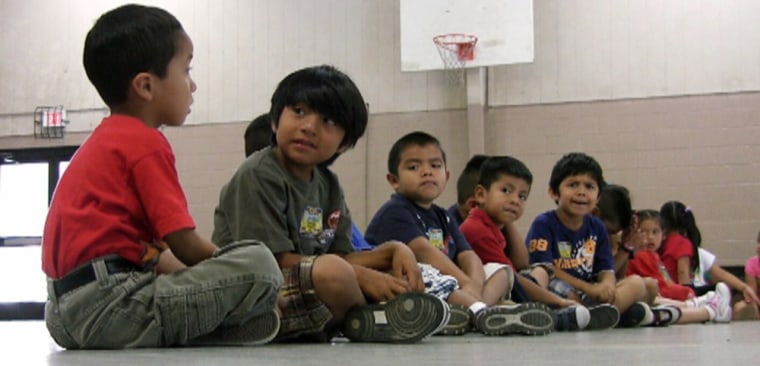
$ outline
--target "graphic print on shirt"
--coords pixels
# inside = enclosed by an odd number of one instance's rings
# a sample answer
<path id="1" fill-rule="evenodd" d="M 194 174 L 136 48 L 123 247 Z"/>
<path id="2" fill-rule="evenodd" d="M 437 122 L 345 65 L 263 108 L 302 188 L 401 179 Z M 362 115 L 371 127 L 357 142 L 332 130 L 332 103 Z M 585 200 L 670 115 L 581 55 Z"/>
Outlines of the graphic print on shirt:
<path id="1" fill-rule="evenodd" d="M 322 208 L 319 207 L 307 206 L 304 210 L 301 220 L 301 224 L 299 229 L 299 233 L 302 237 L 316 239 L 320 246 L 322 246 L 322 250 L 326 251 L 333 242 L 338 225 L 340 221 L 341 213 L 339 209 L 327 215 L 327 228 L 324 227 L 324 217 Z"/>
<path id="2" fill-rule="evenodd" d="M 592 273 L 593 269 L 594 256 L 596 248 L 596 237 L 592 236 L 583 242 L 580 241 L 573 245 L 568 242 L 564 241 L 558 243 L 558 247 L 560 258 L 556 258 L 554 265 L 564 270 L 573 270 L 579 273 Z"/>
<path id="3" fill-rule="evenodd" d="M 304 210 L 301 221 L 299 232 L 301 236 L 309 237 L 314 238 L 318 236 L 323 230 L 323 216 L 322 209 L 319 207 L 306 206 Z"/>
<path id="4" fill-rule="evenodd" d="M 449 242 L 453 239 L 449 236 L 444 236 L 445 234 L 443 230 L 436 228 L 429 228 L 426 234 L 431 244 L 448 256 L 449 250 Z"/>

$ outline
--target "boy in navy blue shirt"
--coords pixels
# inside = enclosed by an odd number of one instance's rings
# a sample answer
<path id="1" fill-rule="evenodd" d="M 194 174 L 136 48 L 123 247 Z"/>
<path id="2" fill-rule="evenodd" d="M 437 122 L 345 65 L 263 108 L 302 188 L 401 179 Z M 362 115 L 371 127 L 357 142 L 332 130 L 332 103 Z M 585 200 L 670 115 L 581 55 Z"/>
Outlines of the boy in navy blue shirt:
<path id="1" fill-rule="evenodd" d="M 598 201 L 600 189 L 605 185 L 601 167 L 595 159 L 583 153 L 571 153 L 562 157 L 554 166 L 550 179 L 549 196 L 557 203 L 557 208 L 540 214 L 533 222 L 526 237 L 531 265 L 543 266 L 550 275 L 549 283 L 538 283 L 559 295 L 588 305 L 611 304 L 628 320 L 625 325 L 636 325 L 644 320 L 645 309 L 641 309 L 641 301 L 646 301 L 647 293 L 642 277 L 632 276 L 615 283 L 614 262 L 606 229 L 601 220 L 591 214 Z M 598 322 L 593 319 L 586 329 L 602 329 L 618 322 Z"/>
<path id="2" fill-rule="evenodd" d="M 458 323 L 458 319 L 473 319 L 476 328 L 487 335 L 518 333 L 533 335 L 548 334 L 553 328 L 553 319 L 546 306 L 536 303 L 528 303 L 516 305 L 499 305 L 508 292 L 514 277 L 510 267 L 499 263 L 489 263 L 484 265 L 463 237 L 457 225 L 453 224 L 444 208 L 437 206 L 432 202 L 444 191 L 449 175 L 446 166 L 445 154 L 436 138 L 424 132 L 414 132 L 404 136 L 393 145 L 389 155 L 387 180 L 396 192 L 391 198 L 375 215 L 368 226 L 365 237 L 371 245 L 391 240 L 397 240 L 405 243 L 413 250 L 419 262 L 429 264 L 446 276 L 453 276 L 458 282 L 458 288 L 449 293 L 439 295 L 453 305 L 451 322 Z M 426 291 L 429 286 L 426 280 Z"/>

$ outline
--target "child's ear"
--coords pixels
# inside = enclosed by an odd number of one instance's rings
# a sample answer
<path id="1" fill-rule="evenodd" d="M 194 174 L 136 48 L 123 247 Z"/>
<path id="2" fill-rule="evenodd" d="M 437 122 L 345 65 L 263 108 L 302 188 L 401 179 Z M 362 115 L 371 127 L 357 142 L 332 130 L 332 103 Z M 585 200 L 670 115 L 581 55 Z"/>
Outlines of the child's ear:
<path id="1" fill-rule="evenodd" d="M 477 204 L 483 204 L 485 201 L 487 193 L 487 191 L 484 186 L 483 186 L 479 184 L 475 187 L 474 199 Z"/>
<path id="2" fill-rule="evenodd" d="M 559 194 L 555 192 L 554 191 L 551 187 L 549 187 L 548 192 L 549 197 L 556 203 L 559 201 Z"/>
<path id="3" fill-rule="evenodd" d="M 145 72 L 141 72 L 136 75 L 132 80 L 130 87 L 138 97 L 144 100 L 149 101 L 153 99 L 153 90 L 151 85 L 153 78 L 149 73 Z"/>
<path id="4" fill-rule="evenodd" d="M 387 173 L 386 175 L 386 179 L 393 189 L 395 191 L 397 191 L 399 186 L 399 182 L 398 177 L 390 173 Z"/>

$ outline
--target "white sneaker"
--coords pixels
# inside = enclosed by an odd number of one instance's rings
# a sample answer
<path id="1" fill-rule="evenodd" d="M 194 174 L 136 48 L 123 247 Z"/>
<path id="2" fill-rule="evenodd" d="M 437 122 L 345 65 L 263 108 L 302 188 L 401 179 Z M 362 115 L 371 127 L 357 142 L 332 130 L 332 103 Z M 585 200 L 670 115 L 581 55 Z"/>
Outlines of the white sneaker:
<path id="1" fill-rule="evenodd" d="M 715 295 L 710 299 L 706 305 L 708 307 L 713 311 L 715 315 L 711 320 L 717 323 L 725 323 L 730 322 L 732 317 L 731 298 L 731 292 L 727 285 L 721 282 L 716 285 Z"/>
<path id="2" fill-rule="evenodd" d="M 705 294 L 701 296 L 690 299 L 686 301 L 687 305 L 687 307 L 691 307 L 698 308 L 706 306 L 709 301 L 715 296 L 715 292 L 714 291 L 710 291 Z"/>

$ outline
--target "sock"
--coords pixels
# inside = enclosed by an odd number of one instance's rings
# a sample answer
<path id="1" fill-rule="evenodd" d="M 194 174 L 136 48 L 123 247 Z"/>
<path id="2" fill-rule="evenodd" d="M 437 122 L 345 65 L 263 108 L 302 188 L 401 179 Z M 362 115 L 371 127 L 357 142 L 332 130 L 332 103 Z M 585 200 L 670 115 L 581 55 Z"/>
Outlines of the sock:
<path id="1" fill-rule="evenodd" d="M 715 311 L 708 305 L 706 305 L 702 308 L 705 308 L 708 312 L 710 321 L 714 320 L 717 315 Z"/>
<path id="2" fill-rule="evenodd" d="M 482 302 L 478 301 L 473 303 L 473 304 L 469 306 L 469 311 L 476 317 L 481 312 L 487 308 L 487 305 Z"/>

